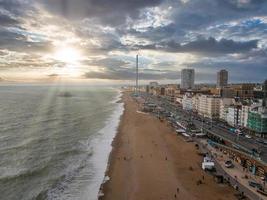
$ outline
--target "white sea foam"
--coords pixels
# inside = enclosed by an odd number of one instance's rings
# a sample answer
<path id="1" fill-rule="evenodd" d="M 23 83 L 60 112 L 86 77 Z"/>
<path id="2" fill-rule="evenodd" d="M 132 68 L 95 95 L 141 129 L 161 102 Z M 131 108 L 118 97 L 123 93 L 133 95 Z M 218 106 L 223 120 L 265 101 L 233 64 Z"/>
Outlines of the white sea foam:
<path id="1" fill-rule="evenodd" d="M 100 130 L 97 138 L 90 142 L 93 146 L 93 152 L 94 150 L 93 156 L 89 159 L 93 162 L 94 170 L 95 170 L 94 175 L 92 182 L 93 183 L 88 186 L 87 195 L 87 199 L 90 200 L 97 200 L 97 199 L 99 195 L 103 195 L 101 190 L 99 193 L 99 190 L 102 183 L 108 180 L 106 176 L 105 178 L 105 173 L 108 166 L 108 160 L 112 149 L 112 145 L 111 145 L 113 140 L 116 135 L 118 126 L 120 121 L 120 118 L 123 112 L 124 108 L 123 103 L 116 103 L 119 99 L 120 100 L 122 95 L 120 91 L 118 91 L 118 94 L 111 103 L 115 104 L 115 109 L 112 114 L 108 121 L 106 123 L 103 129 Z"/>

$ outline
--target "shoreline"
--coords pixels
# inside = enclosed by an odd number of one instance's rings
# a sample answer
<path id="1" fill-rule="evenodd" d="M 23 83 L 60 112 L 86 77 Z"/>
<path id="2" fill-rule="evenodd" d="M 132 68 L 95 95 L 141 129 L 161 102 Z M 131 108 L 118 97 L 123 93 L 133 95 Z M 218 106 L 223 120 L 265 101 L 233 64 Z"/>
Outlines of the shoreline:
<path id="1" fill-rule="evenodd" d="M 109 155 L 108 162 L 103 182 L 100 187 L 99 194 L 104 194 L 97 197 L 99 200 L 142 199 L 198 199 L 213 200 L 214 195 L 218 195 L 218 199 L 222 200 L 235 199 L 234 195 L 235 191 L 230 187 L 225 185 L 219 186 L 213 181 L 211 176 L 203 172 L 200 167 L 200 163 L 201 159 L 197 153 L 193 145 L 184 141 L 180 136 L 176 136 L 168 125 L 159 121 L 152 116 L 137 112 L 137 105 L 127 93 L 123 92 L 122 98 L 124 109 L 120 119 L 116 134 L 111 144 L 112 149 Z M 196 186 L 197 177 L 205 177 L 203 186 Z M 188 150 L 188 156 L 184 155 Z M 181 159 L 176 157 L 181 156 Z"/>
<path id="2" fill-rule="evenodd" d="M 114 101 L 115 104 L 122 104 L 122 113 L 121 113 L 119 118 L 119 122 L 115 131 L 115 134 L 110 144 L 111 149 L 108 155 L 108 159 L 106 164 L 106 168 L 103 175 L 104 175 L 103 179 L 98 190 L 97 196 L 97 200 L 102 198 L 104 195 L 104 186 L 110 178 L 108 174 L 109 174 L 111 164 L 114 152 L 114 143 L 117 137 L 118 137 L 119 131 L 119 127 L 121 126 L 121 122 L 125 111 L 125 104 L 123 100 L 124 92 L 120 90 L 118 95 Z"/>

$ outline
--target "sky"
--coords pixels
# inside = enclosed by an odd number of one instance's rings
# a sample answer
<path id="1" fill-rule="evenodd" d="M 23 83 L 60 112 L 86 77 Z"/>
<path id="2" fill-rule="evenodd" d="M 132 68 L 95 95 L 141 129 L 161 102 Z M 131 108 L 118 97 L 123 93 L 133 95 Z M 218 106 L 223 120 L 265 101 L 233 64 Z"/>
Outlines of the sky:
<path id="1" fill-rule="evenodd" d="M 230 82 L 261 82 L 267 78 L 267 0 L 261 0 L 74 0 L 0 0 L 0 82 L 12 81 L 27 82 L 35 81 L 46 82 L 60 81 L 99 83 L 132 83 L 135 78 L 135 55 L 139 54 L 139 76 L 143 83 L 156 80 L 162 83 L 179 83 L 181 68 L 194 68 L 196 72 L 196 82 L 211 83 L 216 81 L 216 72 L 222 69 L 228 70 Z"/>

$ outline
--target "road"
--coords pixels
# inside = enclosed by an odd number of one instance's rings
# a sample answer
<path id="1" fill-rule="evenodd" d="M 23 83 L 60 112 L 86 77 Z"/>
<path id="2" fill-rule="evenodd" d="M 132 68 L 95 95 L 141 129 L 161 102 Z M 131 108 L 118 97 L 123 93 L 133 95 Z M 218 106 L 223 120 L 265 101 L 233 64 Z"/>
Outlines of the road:
<path id="1" fill-rule="evenodd" d="M 222 128 L 222 122 L 215 121 L 211 122 L 210 119 L 205 119 L 201 117 L 195 113 L 183 110 L 182 108 L 175 104 L 164 98 L 160 98 L 152 95 L 149 95 L 145 93 L 141 93 L 141 96 L 148 101 L 154 103 L 162 108 L 166 111 L 173 114 L 173 119 L 179 117 L 179 121 L 191 122 L 199 129 L 203 128 L 204 130 L 209 132 L 220 137 L 225 140 L 227 140 L 235 144 L 235 147 L 249 154 L 253 155 L 253 157 L 267 164 L 267 148 L 264 144 L 256 142 L 256 138 L 247 138 L 243 136 L 238 136 L 237 134 L 230 131 L 229 130 L 231 127 L 224 124 Z"/>

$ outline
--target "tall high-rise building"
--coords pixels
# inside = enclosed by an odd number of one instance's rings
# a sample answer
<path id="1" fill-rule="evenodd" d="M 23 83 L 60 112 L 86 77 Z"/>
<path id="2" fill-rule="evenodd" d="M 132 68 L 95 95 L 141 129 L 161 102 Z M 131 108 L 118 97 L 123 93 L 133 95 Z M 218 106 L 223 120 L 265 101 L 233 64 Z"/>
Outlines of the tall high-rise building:
<path id="1" fill-rule="evenodd" d="M 181 72 L 181 89 L 193 89 L 194 87 L 195 73 L 194 69 L 182 69 Z"/>
<path id="2" fill-rule="evenodd" d="M 217 72 L 217 87 L 220 88 L 226 86 L 227 86 L 228 82 L 228 71 L 226 70 L 219 70 L 221 71 Z"/>
<path id="3" fill-rule="evenodd" d="M 263 93 L 263 105 L 262 103 L 263 107 L 267 107 L 267 101 L 266 103 L 267 99 L 267 80 L 265 80 L 262 87 Z"/>

